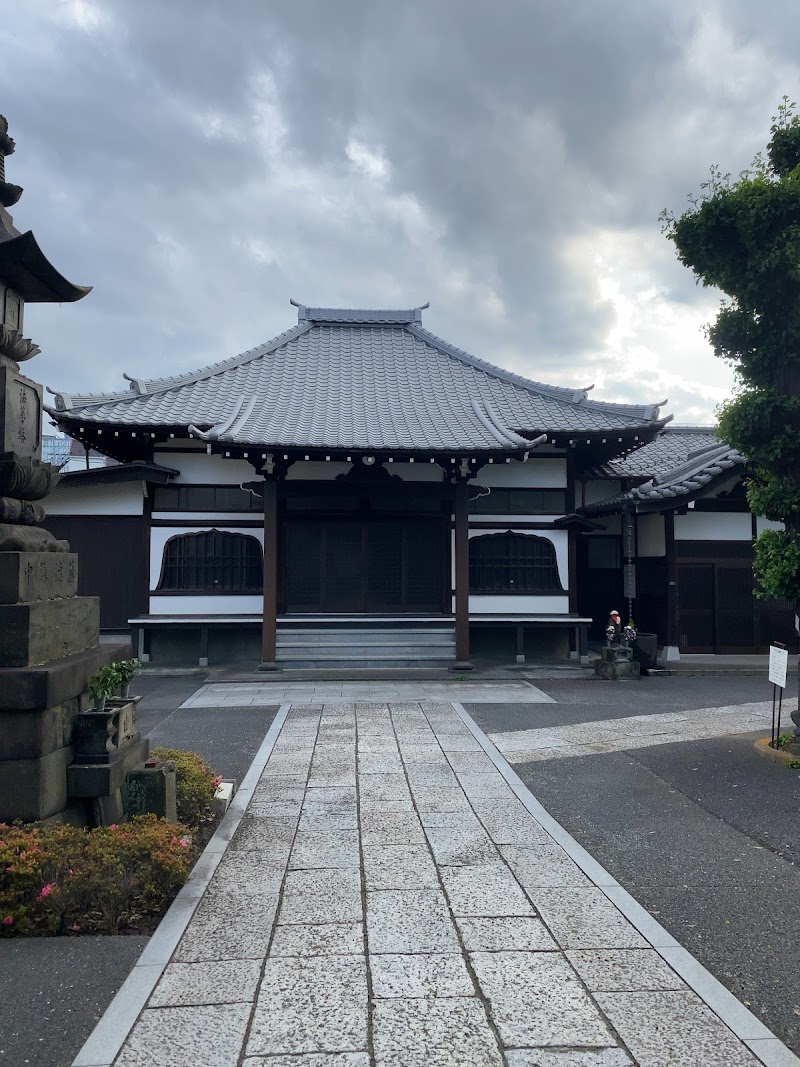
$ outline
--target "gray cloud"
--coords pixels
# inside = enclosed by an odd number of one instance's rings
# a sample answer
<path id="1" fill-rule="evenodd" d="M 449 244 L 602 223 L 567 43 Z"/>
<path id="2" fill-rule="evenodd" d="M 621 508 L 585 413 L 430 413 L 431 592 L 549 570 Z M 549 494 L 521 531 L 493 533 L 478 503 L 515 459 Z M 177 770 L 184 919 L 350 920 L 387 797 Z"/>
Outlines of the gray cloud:
<path id="1" fill-rule="evenodd" d="M 527 0 L 408 0 L 296 0 L 291 4 L 170 0 L 31 0 L 7 13 L 1 34 L 10 88 L 1 102 L 19 145 L 8 175 L 27 189 L 14 215 L 22 229 L 32 227 L 59 270 L 96 290 L 77 307 L 30 307 L 26 326 L 44 350 L 31 371 L 58 388 L 104 389 L 118 384 L 123 370 L 151 377 L 212 362 L 267 339 L 292 323 L 289 295 L 314 304 L 401 305 L 432 300 L 425 325 L 456 343 L 542 380 L 581 385 L 609 360 L 629 303 L 636 306 L 623 343 L 635 352 L 653 306 L 667 323 L 639 362 L 653 374 L 608 374 L 603 395 L 647 399 L 675 374 L 676 359 L 696 341 L 695 309 L 714 306 L 658 235 L 657 213 L 664 205 L 680 210 L 715 159 L 736 172 L 764 145 L 775 104 L 797 84 L 798 27 L 780 16 L 783 3 L 719 5 L 599 0 L 531 5 Z M 695 364 L 699 393 L 684 379 L 672 406 L 680 420 L 708 413 L 717 374 L 724 395 L 726 374 L 700 346 Z M 639 292 L 658 293 L 657 303 L 637 303 Z M 625 269 L 615 256 L 619 241 L 628 249 Z"/>

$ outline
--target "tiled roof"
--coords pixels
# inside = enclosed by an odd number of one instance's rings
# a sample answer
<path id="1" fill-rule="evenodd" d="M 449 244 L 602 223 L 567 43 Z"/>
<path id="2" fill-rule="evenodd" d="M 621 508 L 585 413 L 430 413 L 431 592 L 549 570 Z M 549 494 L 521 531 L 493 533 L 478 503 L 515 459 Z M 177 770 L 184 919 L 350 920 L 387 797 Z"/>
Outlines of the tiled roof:
<path id="1" fill-rule="evenodd" d="M 646 438 L 668 420 L 659 420 L 658 406 L 604 404 L 588 400 L 585 391 L 547 386 L 503 370 L 447 344 L 421 327 L 421 309 L 386 311 L 300 308 L 297 326 L 264 345 L 194 373 L 147 381 L 132 379 L 130 391 L 102 396 L 56 394 L 55 418 L 65 430 L 84 424 L 142 427 L 194 427 L 195 436 L 222 443 L 285 448 L 429 450 L 435 451 L 516 450 L 531 444 L 519 434 L 625 434 L 628 440 L 639 431 Z"/>
<path id="2" fill-rule="evenodd" d="M 624 506 L 656 505 L 677 500 L 682 497 L 695 495 L 726 472 L 738 467 L 743 468 L 746 462 L 741 453 L 714 438 L 713 443 L 694 451 L 680 463 L 660 472 L 653 477 L 625 492 L 580 509 L 582 514 L 602 514 L 621 510 Z M 644 452 L 653 446 L 644 446 L 639 452 Z"/>
<path id="3" fill-rule="evenodd" d="M 694 454 L 720 444 L 713 426 L 669 426 L 651 442 L 622 458 L 610 461 L 597 472 L 601 476 L 615 479 L 624 478 L 649 478 L 669 471 L 685 462 Z"/>

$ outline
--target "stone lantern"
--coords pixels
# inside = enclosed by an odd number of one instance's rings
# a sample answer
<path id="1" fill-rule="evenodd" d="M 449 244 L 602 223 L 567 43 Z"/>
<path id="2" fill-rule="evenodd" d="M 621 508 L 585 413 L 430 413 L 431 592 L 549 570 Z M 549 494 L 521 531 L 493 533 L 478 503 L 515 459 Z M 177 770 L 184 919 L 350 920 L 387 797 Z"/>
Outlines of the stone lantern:
<path id="1" fill-rule="evenodd" d="M 78 571 L 77 556 L 40 525 L 46 515 L 42 504 L 58 478 L 57 469 L 42 461 L 42 387 L 19 369 L 40 351 L 24 334 L 25 304 L 74 302 L 85 297 L 91 288 L 73 284 L 63 277 L 44 255 L 31 231 L 18 231 L 7 209 L 18 201 L 23 190 L 5 180 L 5 158 L 15 151 L 6 119 L 0 115 L 0 820 L 44 820 L 59 816 L 70 804 L 67 767 L 74 761 L 75 716 L 89 708 L 88 681 L 100 666 L 129 654 L 129 646 L 99 645 L 99 599 L 77 596 Z M 120 792 L 126 770 L 146 757 L 147 743 L 136 736 L 117 760 L 116 776 L 107 771 L 93 798 Z M 74 802 L 86 814 L 86 792 Z"/>

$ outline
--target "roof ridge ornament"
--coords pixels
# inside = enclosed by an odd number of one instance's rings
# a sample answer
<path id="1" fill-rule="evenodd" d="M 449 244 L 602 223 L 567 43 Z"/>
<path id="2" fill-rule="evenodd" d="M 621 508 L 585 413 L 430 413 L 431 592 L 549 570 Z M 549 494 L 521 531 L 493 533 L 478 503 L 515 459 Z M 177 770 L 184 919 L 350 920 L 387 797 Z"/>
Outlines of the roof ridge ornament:
<path id="1" fill-rule="evenodd" d="M 23 187 L 6 182 L 5 177 L 5 157 L 15 153 L 15 141 L 8 134 L 8 122 L 5 116 L 0 115 L 0 204 L 7 208 L 18 202 L 23 192 Z"/>
<path id="2" fill-rule="evenodd" d="M 140 395 L 144 395 L 147 391 L 146 389 L 142 384 L 142 379 L 137 378 L 129 375 L 125 372 L 123 372 L 122 377 L 130 383 L 130 389 Z"/>

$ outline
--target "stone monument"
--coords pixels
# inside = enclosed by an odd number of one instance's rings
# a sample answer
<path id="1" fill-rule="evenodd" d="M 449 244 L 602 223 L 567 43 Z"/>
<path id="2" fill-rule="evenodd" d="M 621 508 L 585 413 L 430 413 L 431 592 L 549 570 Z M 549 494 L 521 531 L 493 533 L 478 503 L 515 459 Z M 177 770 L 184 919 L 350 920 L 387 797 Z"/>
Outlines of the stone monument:
<path id="1" fill-rule="evenodd" d="M 79 821 L 93 821 L 92 805 L 86 802 L 96 798 L 94 819 L 119 806 L 96 792 L 69 798 L 67 769 L 74 759 L 75 718 L 89 708 L 88 681 L 100 666 L 131 654 L 128 645 L 99 645 L 99 599 L 77 595 L 78 561 L 66 542 L 60 541 L 39 525 L 46 515 L 42 504 L 58 478 L 57 469 L 41 461 L 42 387 L 20 371 L 20 364 L 35 356 L 40 348 L 23 335 L 25 303 L 72 302 L 82 299 L 91 288 L 73 285 L 46 258 L 31 231 L 20 233 L 7 209 L 18 201 L 24 190 L 5 181 L 5 158 L 15 151 L 6 119 L 0 115 L 0 821 L 61 818 L 66 809 Z M 106 770 L 103 789 L 112 784 L 118 794 L 127 770 L 146 759 L 148 744 L 136 734 L 119 750 L 115 776 Z"/>

